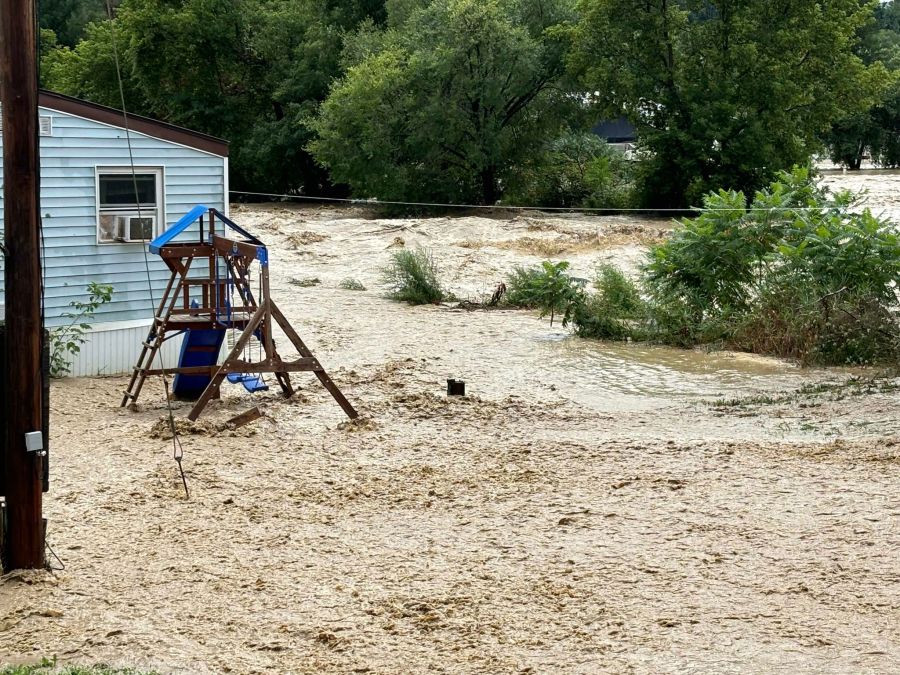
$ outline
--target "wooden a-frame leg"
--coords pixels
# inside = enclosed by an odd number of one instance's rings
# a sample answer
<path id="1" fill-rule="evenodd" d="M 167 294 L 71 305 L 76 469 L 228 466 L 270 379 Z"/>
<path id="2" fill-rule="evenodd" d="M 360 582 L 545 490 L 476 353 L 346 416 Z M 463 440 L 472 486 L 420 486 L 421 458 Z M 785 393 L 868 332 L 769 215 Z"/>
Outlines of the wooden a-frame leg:
<path id="1" fill-rule="evenodd" d="M 272 316 L 294 345 L 301 357 L 315 358 L 274 302 L 268 300 Z M 359 416 L 357 412 L 317 361 L 319 368 L 313 371 L 321 383 L 329 392 L 351 420 Z"/>
<path id="2" fill-rule="evenodd" d="M 293 396 L 294 390 L 290 381 L 289 373 L 285 372 L 276 372 L 275 376 L 280 386 L 285 397 Z"/>

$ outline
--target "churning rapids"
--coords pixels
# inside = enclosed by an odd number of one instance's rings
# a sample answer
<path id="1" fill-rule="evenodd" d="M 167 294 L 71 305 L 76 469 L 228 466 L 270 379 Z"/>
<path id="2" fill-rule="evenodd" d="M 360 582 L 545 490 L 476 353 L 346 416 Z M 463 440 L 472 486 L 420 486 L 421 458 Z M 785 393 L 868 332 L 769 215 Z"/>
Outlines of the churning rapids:
<path id="1" fill-rule="evenodd" d="M 118 408 L 124 377 L 68 379 L 53 383 L 51 402 L 52 489 L 45 500 L 49 539 L 66 570 L 0 578 L 0 663 L 21 663 L 56 656 L 61 663 L 107 663 L 181 673 L 430 673 L 893 672 L 900 661 L 900 498 L 896 488 L 900 463 L 900 381 L 884 379 L 873 385 L 845 384 L 865 371 L 803 370 L 787 362 L 747 355 L 584 341 L 530 312 L 402 305 L 386 300 L 379 272 L 397 246 L 425 245 L 433 252 L 448 290 L 471 301 L 485 298 L 512 268 L 550 258 L 570 260 L 574 275 L 588 278 L 603 259 L 632 270 L 671 224 L 634 217 L 463 214 L 443 218 L 375 219 L 364 210 L 272 205 L 234 205 L 232 217 L 271 245 L 273 296 L 363 417 L 351 424 L 313 378 L 295 378 L 303 387 L 289 400 L 230 386 L 195 425 L 179 419 L 191 500 L 185 500 L 167 432 L 163 388 L 150 380 L 135 411 Z M 828 174 L 831 186 L 868 189 L 873 211 L 900 215 L 900 176 L 894 173 Z M 266 416 L 234 431 L 223 421 L 259 403 Z M 443 393 L 447 377 L 464 378 L 469 396 L 448 398 Z M 347 277 L 369 290 L 343 290 Z"/>

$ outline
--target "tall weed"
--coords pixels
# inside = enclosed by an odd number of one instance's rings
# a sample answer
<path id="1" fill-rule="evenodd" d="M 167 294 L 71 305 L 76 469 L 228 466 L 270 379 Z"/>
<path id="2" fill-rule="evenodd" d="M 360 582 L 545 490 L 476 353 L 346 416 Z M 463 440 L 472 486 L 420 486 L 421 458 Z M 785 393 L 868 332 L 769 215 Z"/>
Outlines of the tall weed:
<path id="1" fill-rule="evenodd" d="M 382 270 L 383 279 L 390 289 L 389 295 L 391 299 L 416 305 L 440 303 L 446 297 L 439 281 L 437 268 L 430 252 L 422 247 L 413 251 L 404 249 L 393 252 L 389 265 Z"/>

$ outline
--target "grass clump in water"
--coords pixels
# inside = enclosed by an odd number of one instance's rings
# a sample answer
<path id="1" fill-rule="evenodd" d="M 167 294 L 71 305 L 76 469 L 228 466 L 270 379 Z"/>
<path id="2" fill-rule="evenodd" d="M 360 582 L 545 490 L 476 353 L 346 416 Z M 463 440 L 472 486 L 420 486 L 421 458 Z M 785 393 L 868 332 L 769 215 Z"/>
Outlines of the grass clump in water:
<path id="1" fill-rule="evenodd" d="M 394 300 L 416 305 L 425 304 L 436 304 L 448 297 L 440 284 L 436 265 L 430 252 L 422 247 L 414 250 L 403 249 L 392 252 L 390 264 L 383 271 L 383 279 L 390 286 L 389 297 Z"/>
<path id="2" fill-rule="evenodd" d="M 349 277 L 342 280 L 339 284 L 339 288 L 344 290 L 359 291 L 364 291 L 368 289 L 364 286 L 361 282 L 354 278 L 349 278 Z"/>

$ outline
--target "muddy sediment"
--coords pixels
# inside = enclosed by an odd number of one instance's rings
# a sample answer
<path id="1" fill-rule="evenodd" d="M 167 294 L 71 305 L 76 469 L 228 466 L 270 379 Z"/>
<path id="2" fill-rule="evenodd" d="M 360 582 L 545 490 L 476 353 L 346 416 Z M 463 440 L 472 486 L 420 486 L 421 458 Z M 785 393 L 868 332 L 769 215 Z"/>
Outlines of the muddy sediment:
<path id="1" fill-rule="evenodd" d="M 271 206 L 235 207 L 232 217 L 271 245 L 273 296 L 362 416 L 352 423 L 311 376 L 289 401 L 272 390 L 252 397 L 238 387 L 227 387 L 196 425 L 183 426 L 190 404 L 173 402 L 192 500 L 186 501 L 175 463 L 162 387 L 148 383 L 136 412 L 118 408 L 122 379 L 68 379 L 54 383 L 52 394 L 53 489 L 46 499 L 50 541 L 66 570 L 0 580 L 0 664 L 57 656 L 62 663 L 108 663 L 190 673 L 337 672 L 409 673 L 442 672 L 890 672 L 900 660 L 900 499 L 895 488 L 900 464 L 897 381 L 867 388 L 841 384 L 864 371 L 804 371 L 788 363 L 741 354 L 691 352 L 576 340 L 528 312 L 469 312 L 441 306 L 413 308 L 385 301 L 379 273 L 399 237 L 405 246 L 426 245 L 434 251 L 447 285 L 461 297 L 481 298 L 515 265 L 537 262 L 544 252 L 504 244 L 530 238 L 575 242 L 563 255 L 587 279 L 601 259 L 633 266 L 662 223 L 579 217 L 372 219 L 352 211 Z M 265 416 L 236 431 L 223 422 L 255 404 Z M 634 226 L 637 238 L 606 246 L 598 231 Z M 446 378 L 463 378 L 469 397 L 447 398 Z M 340 289 L 347 278 L 357 279 L 368 291 Z M 314 286 L 291 284 L 307 277 L 321 280 Z"/>

